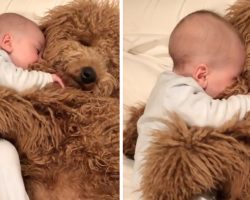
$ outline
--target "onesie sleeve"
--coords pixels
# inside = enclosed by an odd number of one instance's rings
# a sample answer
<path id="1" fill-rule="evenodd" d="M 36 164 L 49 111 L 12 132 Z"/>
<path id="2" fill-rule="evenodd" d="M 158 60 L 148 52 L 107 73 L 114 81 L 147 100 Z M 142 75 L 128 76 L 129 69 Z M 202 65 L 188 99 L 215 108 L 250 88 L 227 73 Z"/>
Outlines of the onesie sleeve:
<path id="1" fill-rule="evenodd" d="M 1 76 L 0 81 L 0 85 L 3 86 L 13 89 L 19 92 L 21 92 L 34 88 L 40 89 L 46 85 L 47 84 L 53 82 L 52 76 L 51 74 L 39 71 L 31 71 L 25 70 L 21 68 L 17 68 L 13 63 L 7 62 L 2 62 L 0 68 L 0 72 Z"/>
<path id="2" fill-rule="evenodd" d="M 187 122 L 192 125 L 201 126 L 206 126 L 217 127 L 222 125 L 227 122 L 235 116 L 238 115 L 241 120 L 249 110 L 250 112 L 250 95 L 234 95 L 227 99 L 214 99 L 205 93 L 203 89 L 193 84 L 177 83 L 179 84 L 173 84 L 168 91 L 166 96 L 168 104 L 167 106 L 171 106 L 173 111 L 180 115 Z"/>

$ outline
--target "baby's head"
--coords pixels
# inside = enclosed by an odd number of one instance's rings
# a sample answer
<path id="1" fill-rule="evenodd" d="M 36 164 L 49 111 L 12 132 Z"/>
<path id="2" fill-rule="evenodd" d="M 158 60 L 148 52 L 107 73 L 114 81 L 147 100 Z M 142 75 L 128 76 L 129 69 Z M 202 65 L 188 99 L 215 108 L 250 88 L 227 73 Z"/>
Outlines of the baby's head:
<path id="1" fill-rule="evenodd" d="M 10 58 L 15 65 L 22 68 L 27 68 L 31 64 L 37 61 L 44 46 L 45 40 L 43 34 L 37 25 L 32 21 L 20 15 L 13 13 L 5 13 L 0 15 L 0 48 L 4 50 L 9 54 Z"/>
<path id="2" fill-rule="evenodd" d="M 179 22 L 171 34 L 169 44 L 169 53 L 173 60 L 174 64 L 173 70 L 178 74 L 185 76 L 189 76 L 193 77 L 209 96 L 216 97 L 235 81 L 242 71 L 244 66 L 246 56 L 244 43 L 241 38 L 231 25 L 220 16 L 210 11 L 197 11 L 187 16 Z"/>

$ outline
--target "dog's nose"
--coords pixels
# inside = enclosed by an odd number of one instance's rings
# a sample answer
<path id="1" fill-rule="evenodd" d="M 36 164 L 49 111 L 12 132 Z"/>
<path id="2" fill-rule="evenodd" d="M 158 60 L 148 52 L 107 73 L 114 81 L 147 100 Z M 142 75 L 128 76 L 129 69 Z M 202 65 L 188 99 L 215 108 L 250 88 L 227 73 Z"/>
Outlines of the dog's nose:
<path id="1" fill-rule="evenodd" d="M 81 79 L 83 83 L 87 84 L 92 83 L 96 81 L 96 73 L 92 67 L 88 66 L 84 67 L 83 67 L 81 71 Z"/>

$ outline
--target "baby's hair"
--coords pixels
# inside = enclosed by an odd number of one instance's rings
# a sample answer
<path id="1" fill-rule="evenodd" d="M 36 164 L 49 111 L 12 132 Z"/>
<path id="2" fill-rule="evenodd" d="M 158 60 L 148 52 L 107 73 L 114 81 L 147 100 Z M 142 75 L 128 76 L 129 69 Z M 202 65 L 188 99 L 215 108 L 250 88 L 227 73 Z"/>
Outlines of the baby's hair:
<path id="1" fill-rule="evenodd" d="M 173 30 L 170 37 L 169 44 L 169 52 L 170 56 L 173 60 L 174 65 L 174 69 L 178 69 L 183 67 L 183 66 L 187 61 L 185 55 L 181 57 L 176 56 L 175 51 L 176 34 L 180 29 L 184 23 L 192 17 L 197 16 L 208 16 L 221 22 L 233 33 L 239 38 L 239 40 L 242 44 L 244 47 L 244 41 L 241 36 L 228 21 L 218 14 L 214 12 L 206 10 L 199 10 L 189 14 L 181 20 L 180 21 Z"/>
<path id="2" fill-rule="evenodd" d="M 24 25 L 29 25 L 31 26 L 38 27 L 36 23 L 29 19 L 24 17 L 25 16 L 20 15 L 16 13 L 4 13 L 0 15 L 0 34 L 3 34 L 1 33 L 6 32 L 14 30 L 18 30 L 25 31 L 26 26 Z"/>

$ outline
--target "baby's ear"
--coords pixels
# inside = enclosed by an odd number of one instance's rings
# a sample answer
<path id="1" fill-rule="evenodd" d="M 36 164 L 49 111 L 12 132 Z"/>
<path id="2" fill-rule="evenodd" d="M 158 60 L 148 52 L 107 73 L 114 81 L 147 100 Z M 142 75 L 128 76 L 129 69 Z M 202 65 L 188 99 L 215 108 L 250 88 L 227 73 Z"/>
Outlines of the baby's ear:
<path id="1" fill-rule="evenodd" d="M 193 77 L 203 89 L 206 89 L 207 85 L 208 68 L 209 67 L 205 64 L 198 64 L 193 73 Z"/>
<path id="2" fill-rule="evenodd" d="M 11 53 L 12 51 L 12 37 L 9 33 L 5 33 L 2 37 L 0 41 L 0 45 L 1 49 L 5 50 L 7 53 Z"/>

